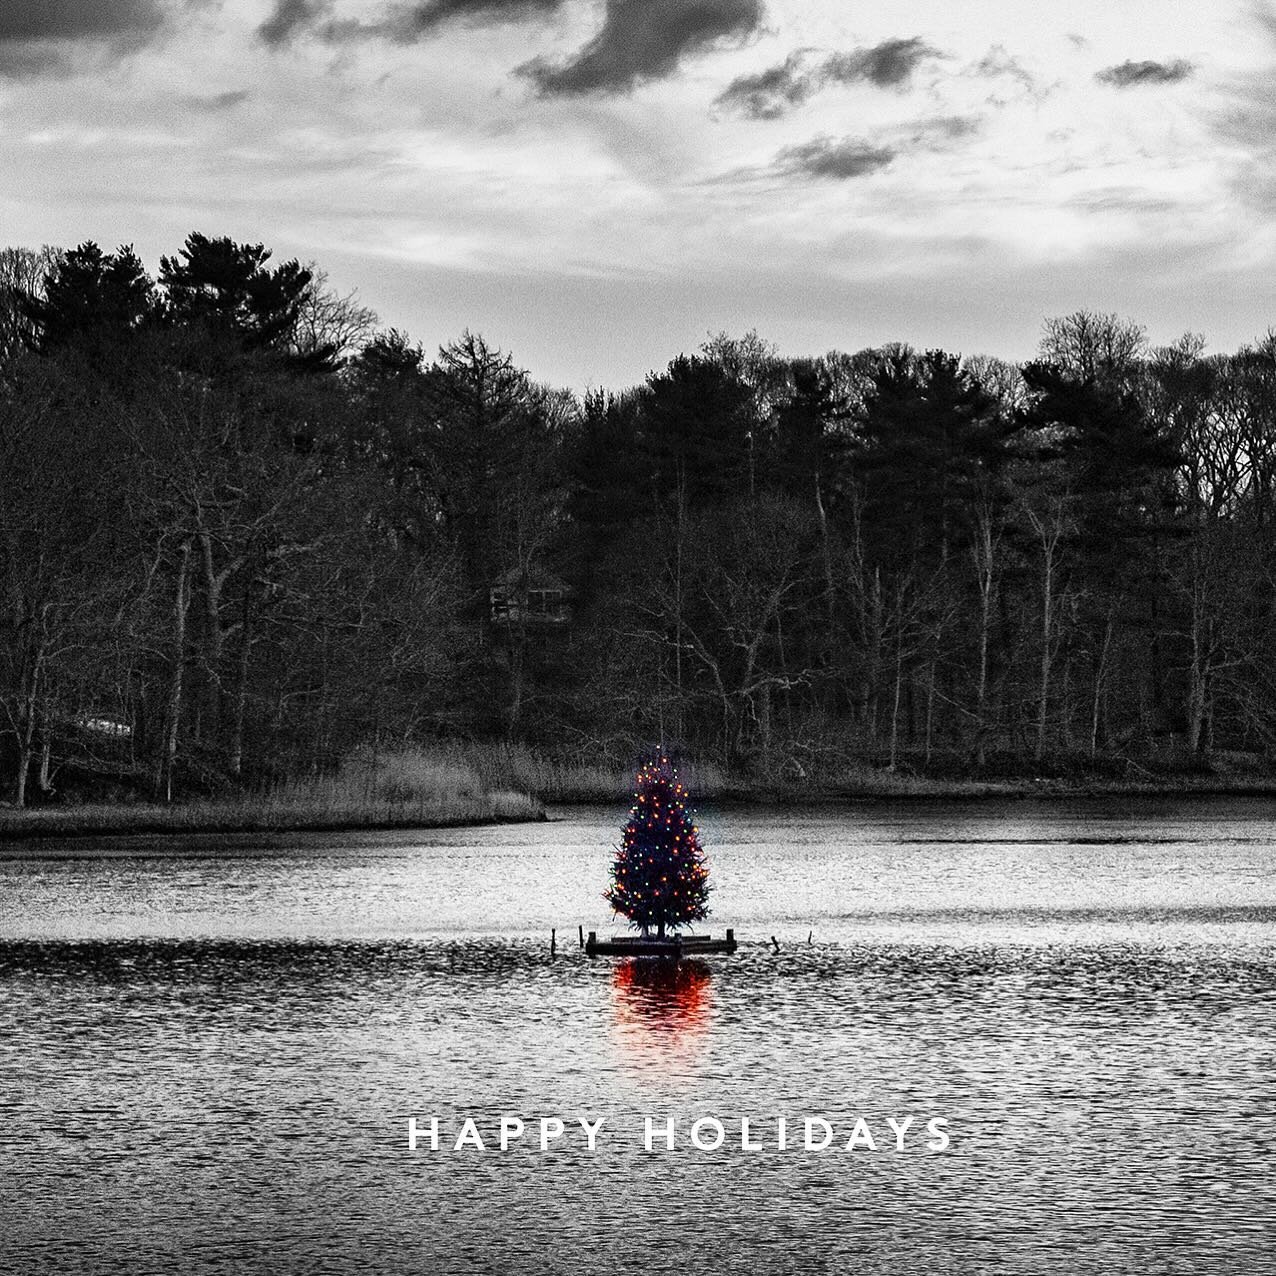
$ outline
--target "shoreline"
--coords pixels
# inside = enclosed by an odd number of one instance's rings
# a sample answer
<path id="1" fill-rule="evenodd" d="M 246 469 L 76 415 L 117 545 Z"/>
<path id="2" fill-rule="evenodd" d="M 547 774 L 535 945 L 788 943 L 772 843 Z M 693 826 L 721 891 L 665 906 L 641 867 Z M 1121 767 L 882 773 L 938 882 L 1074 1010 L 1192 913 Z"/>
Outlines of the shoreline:
<path id="1" fill-rule="evenodd" d="M 277 810 L 266 815 L 212 802 L 170 807 L 109 806 L 32 808 L 22 812 L 0 809 L 0 845 L 46 839 L 101 839 L 121 837 L 279 835 L 405 831 L 553 822 L 545 809 L 626 804 L 627 793 L 582 792 L 527 796 L 522 809 L 426 814 L 419 809 L 384 815 L 321 813 L 292 816 Z M 698 806 L 787 808 L 947 802 L 968 803 L 1117 798 L 1179 799 L 1276 797 L 1276 777 L 1157 778 L 1144 781 L 1089 781 L 1054 779 L 950 780 L 892 777 L 885 783 L 836 784 L 753 787 L 730 784 L 695 797 Z"/>
<path id="2" fill-rule="evenodd" d="M 1213 779 L 1124 781 L 1046 779 L 1020 780 L 918 780 L 895 787 L 887 785 L 827 785 L 798 790 L 778 788 L 743 791 L 729 790 L 704 801 L 745 805 L 794 806 L 805 804 L 907 803 L 931 801 L 958 802 L 968 801 L 1140 797 L 1167 798 L 1223 797 L 1276 797 L 1276 777 L 1258 777 L 1248 780 L 1218 777 Z"/>
<path id="3" fill-rule="evenodd" d="M 458 803 L 454 809 L 427 812 L 419 805 L 408 805 L 398 811 L 374 812 L 365 808 L 348 811 L 325 809 L 291 811 L 233 802 L 200 802 L 184 805 L 129 804 L 33 808 L 22 811 L 0 808 L 0 846 L 36 840 L 176 836 L 259 836 L 493 826 L 546 821 L 545 804 L 524 794 L 501 794 L 493 799 Z"/>

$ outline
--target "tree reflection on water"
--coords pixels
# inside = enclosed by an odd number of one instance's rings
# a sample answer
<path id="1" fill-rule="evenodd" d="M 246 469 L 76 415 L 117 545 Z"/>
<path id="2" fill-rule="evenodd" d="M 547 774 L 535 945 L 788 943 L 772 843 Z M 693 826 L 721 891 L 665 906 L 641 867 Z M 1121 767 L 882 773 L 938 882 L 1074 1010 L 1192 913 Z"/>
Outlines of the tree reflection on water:
<path id="1" fill-rule="evenodd" d="M 618 961 L 612 976 L 612 1008 L 613 1036 L 626 1062 L 645 1070 L 648 1066 L 666 1070 L 675 1065 L 690 1065 L 700 1058 L 713 1019 L 714 999 L 709 964 L 698 960 L 634 959 Z"/>

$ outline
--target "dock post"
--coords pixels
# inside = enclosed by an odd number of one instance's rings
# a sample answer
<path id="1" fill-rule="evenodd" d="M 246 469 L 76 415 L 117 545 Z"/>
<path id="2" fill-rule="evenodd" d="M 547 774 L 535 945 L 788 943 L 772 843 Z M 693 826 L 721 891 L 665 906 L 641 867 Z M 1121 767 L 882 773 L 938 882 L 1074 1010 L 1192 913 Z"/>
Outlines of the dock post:
<path id="1" fill-rule="evenodd" d="M 554 956 L 556 952 L 556 929 L 551 929 L 551 956 Z"/>
<path id="2" fill-rule="evenodd" d="M 579 946 L 583 949 L 585 945 L 585 941 L 583 929 L 583 925 L 578 925 L 579 939 Z"/>
<path id="3" fill-rule="evenodd" d="M 732 928 L 728 928 L 726 931 L 726 938 L 729 943 L 734 943 L 734 933 Z"/>

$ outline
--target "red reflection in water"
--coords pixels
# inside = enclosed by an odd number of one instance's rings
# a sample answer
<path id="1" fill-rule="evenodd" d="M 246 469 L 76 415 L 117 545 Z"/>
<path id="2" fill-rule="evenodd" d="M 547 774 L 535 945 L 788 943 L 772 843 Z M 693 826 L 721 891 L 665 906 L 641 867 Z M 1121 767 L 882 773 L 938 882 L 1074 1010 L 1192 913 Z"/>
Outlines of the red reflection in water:
<path id="1" fill-rule="evenodd" d="M 625 959 L 615 966 L 612 979 L 613 1032 L 627 1062 L 664 1069 L 693 1062 L 700 1056 L 712 1018 L 713 998 L 709 966 L 697 960 Z"/>

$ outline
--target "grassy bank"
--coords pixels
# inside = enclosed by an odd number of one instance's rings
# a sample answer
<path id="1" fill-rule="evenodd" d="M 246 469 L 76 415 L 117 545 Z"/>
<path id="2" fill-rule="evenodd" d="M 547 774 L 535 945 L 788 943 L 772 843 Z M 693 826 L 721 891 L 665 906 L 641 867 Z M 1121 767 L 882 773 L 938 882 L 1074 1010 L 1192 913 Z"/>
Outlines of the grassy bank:
<path id="1" fill-rule="evenodd" d="M 165 804 L 143 803 L 101 803 L 0 810 L 0 837 L 18 837 L 140 833 L 251 832 L 364 828 L 435 827 L 544 819 L 544 803 L 530 794 L 487 785 L 456 751 L 407 750 L 390 755 L 355 756 L 333 775 L 293 781 L 261 794 L 248 793 Z"/>
<path id="2" fill-rule="evenodd" d="M 921 774 L 905 769 L 876 768 L 855 760 L 835 759 L 804 774 L 733 775 L 714 763 L 679 762 L 679 770 L 696 802 L 746 802 L 792 804 L 865 800 L 964 799 L 1106 795 L 1276 794 L 1276 776 L 1221 762 L 1214 773 L 1190 772 L 1168 766 L 1157 773 L 1132 763 L 1091 769 L 1083 765 L 1064 765 L 1053 774 Z M 633 770 L 607 761 L 586 762 L 555 759 L 522 746 L 486 743 L 454 746 L 457 764 L 473 768 L 488 788 L 528 793 L 552 805 L 627 802 L 633 790 Z"/>
<path id="3" fill-rule="evenodd" d="M 630 766 L 604 760 L 558 759 L 516 744 L 458 743 L 354 755 L 334 774 L 291 781 L 264 793 L 248 793 L 162 804 L 137 802 L 54 805 L 18 810 L 0 805 L 0 838 L 141 833 L 216 833 L 431 827 L 544 819 L 546 804 L 628 804 L 634 778 Z M 696 803 L 730 802 L 787 805 L 866 801 L 1055 798 L 1086 796 L 1276 795 L 1276 777 L 1250 769 L 1222 768 L 1209 774 L 1127 768 L 1122 772 L 1074 772 L 1049 776 L 939 776 L 887 770 L 843 760 L 806 775 L 735 776 L 713 763 L 683 762 L 679 769 Z"/>

